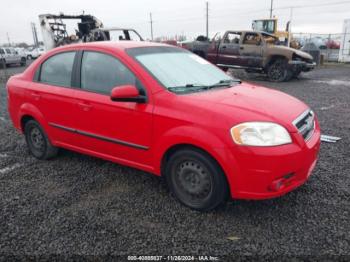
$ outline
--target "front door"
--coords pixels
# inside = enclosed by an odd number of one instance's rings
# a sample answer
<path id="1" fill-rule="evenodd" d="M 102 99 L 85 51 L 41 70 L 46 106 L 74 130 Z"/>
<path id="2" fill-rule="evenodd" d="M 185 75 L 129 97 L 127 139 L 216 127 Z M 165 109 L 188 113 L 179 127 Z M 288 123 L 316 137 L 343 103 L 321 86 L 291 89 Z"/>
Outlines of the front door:
<path id="1" fill-rule="evenodd" d="M 149 101 L 145 103 L 127 102 L 115 102 L 110 99 L 111 90 L 116 87 L 128 84 L 134 85 L 139 89 L 140 93 L 146 94 L 146 91 L 140 80 L 118 59 L 112 55 L 99 52 L 89 51 L 84 51 L 82 55 L 81 66 L 81 89 L 77 91 L 76 96 L 77 100 L 77 107 L 80 112 L 80 118 L 77 129 L 81 136 L 82 141 L 85 143 L 83 147 L 103 156 L 110 157 L 128 163 L 138 163 L 145 166 L 151 166 L 151 158 L 149 152 L 151 145 L 152 123 L 152 112 L 153 106 Z"/>
<path id="2" fill-rule="evenodd" d="M 6 62 L 10 64 L 12 63 L 16 63 L 15 58 L 13 53 L 12 53 L 10 48 L 6 48 L 5 50 L 6 54 Z"/>
<path id="3" fill-rule="evenodd" d="M 240 45 L 241 33 L 239 32 L 227 32 L 224 36 L 220 44 L 218 52 L 218 60 L 217 64 L 220 65 L 224 65 L 239 66 L 241 65 L 240 52 Z"/>

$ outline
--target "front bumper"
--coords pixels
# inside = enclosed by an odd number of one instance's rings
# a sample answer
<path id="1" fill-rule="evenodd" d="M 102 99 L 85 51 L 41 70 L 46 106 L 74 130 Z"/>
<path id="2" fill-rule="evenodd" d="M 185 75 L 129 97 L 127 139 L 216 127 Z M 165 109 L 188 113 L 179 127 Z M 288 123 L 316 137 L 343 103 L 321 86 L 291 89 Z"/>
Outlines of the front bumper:
<path id="1" fill-rule="evenodd" d="M 285 194 L 291 191 L 305 183 L 311 174 L 316 164 L 320 147 L 320 130 L 317 122 L 315 128 L 313 135 L 306 142 L 299 133 L 291 133 L 293 144 L 271 147 L 248 147 L 240 146 L 229 149 L 226 149 L 225 155 L 234 164 L 224 167 L 230 186 L 232 198 L 241 199 L 265 199 L 277 197 Z"/>
<path id="2" fill-rule="evenodd" d="M 316 67 L 316 63 L 314 62 L 309 63 L 304 61 L 294 60 L 290 61 L 289 60 L 288 64 L 293 71 L 302 71 L 306 72 L 312 70 Z"/>

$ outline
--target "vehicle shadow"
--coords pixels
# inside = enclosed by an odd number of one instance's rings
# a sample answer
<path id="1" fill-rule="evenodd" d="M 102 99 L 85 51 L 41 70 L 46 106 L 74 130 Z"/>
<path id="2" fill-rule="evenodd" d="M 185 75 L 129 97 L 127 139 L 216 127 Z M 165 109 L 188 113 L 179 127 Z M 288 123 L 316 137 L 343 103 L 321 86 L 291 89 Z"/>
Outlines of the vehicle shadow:
<path id="1" fill-rule="evenodd" d="M 146 172 L 93 157 L 84 155 L 63 149 L 61 149 L 58 157 L 58 162 L 71 162 L 70 166 L 77 166 L 88 165 L 85 174 L 76 173 L 71 175 L 78 176 L 73 180 L 84 181 L 80 176 L 87 176 L 82 186 L 86 187 L 78 197 L 82 201 L 87 198 L 98 198 L 103 202 L 118 198 L 114 194 L 122 194 L 124 198 L 132 199 L 133 205 L 138 206 L 147 210 L 151 206 L 162 206 L 161 210 L 154 209 L 148 211 L 162 216 L 164 209 L 169 213 L 175 216 L 189 212 L 203 217 L 214 215 L 227 217 L 242 216 L 248 216 L 262 212 L 268 214 L 290 209 L 296 206 L 299 199 L 305 191 L 304 186 L 284 196 L 278 198 L 266 200 L 236 200 L 228 199 L 228 201 L 212 211 L 204 212 L 200 212 L 189 209 L 178 202 L 173 194 L 169 190 L 163 177 L 159 177 Z M 94 196 L 90 195 L 97 194 Z"/>

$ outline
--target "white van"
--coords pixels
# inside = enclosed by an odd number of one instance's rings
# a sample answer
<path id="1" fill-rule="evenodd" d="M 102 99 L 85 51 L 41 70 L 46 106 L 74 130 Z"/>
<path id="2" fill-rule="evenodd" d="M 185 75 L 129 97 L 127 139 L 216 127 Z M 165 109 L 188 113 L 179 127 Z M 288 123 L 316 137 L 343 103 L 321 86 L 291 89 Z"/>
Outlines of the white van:
<path id="1" fill-rule="evenodd" d="M 24 56 L 19 55 L 17 51 L 14 48 L 10 47 L 0 47 L 0 66 L 5 65 L 3 64 L 9 65 L 16 64 L 20 64 L 21 66 L 25 66 L 26 64 L 26 57 Z"/>

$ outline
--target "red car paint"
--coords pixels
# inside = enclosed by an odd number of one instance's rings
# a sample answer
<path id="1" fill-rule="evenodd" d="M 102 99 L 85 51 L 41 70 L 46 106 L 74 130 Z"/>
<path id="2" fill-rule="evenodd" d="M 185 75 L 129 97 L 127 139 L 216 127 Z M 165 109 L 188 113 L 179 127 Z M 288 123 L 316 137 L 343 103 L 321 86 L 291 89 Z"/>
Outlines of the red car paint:
<path id="1" fill-rule="evenodd" d="M 220 164 L 227 178 L 232 198 L 262 199 L 280 196 L 292 190 L 305 182 L 314 168 L 320 146 L 320 128 L 316 117 L 313 135 L 308 140 L 304 139 L 293 124 L 294 120 L 309 107 L 296 99 L 284 93 L 255 85 L 243 83 L 231 88 L 219 89 L 183 95 L 177 95 L 165 89 L 138 63 L 125 52 L 127 48 L 146 46 L 161 46 L 161 44 L 128 41 L 117 43 L 108 42 L 71 45 L 52 50 L 39 58 L 26 69 L 24 73 L 12 77 L 7 84 L 9 99 L 8 107 L 11 118 L 15 127 L 23 133 L 21 121 L 23 117 L 30 116 L 39 122 L 48 135 L 51 142 L 54 146 L 65 148 L 144 170 L 159 176 L 162 174 L 162 159 L 169 150 L 177 146 L 191 145 L 207 152 Z M 131 102 L 115 102 L 108 96 L 71 88 L 52 86 L 33 81 L 35 73 L 41 63 L 54 54 L 74 50 L 90 50 L 102 52 L 116 57 L 134 73 L 147 90 L 147 102 L 142 104 Z M 241 122 L 262 121 L 274 122 L 281 125 L 287 129 L 292 139 L 292 144 L 266 147 L 250 146 L 241 146 L 234 143 L 230 134 L 230 129 Z M 121 141 L 119 144 L 64 130 L 60 126 L 83 131 L 92 134 Z"/>

